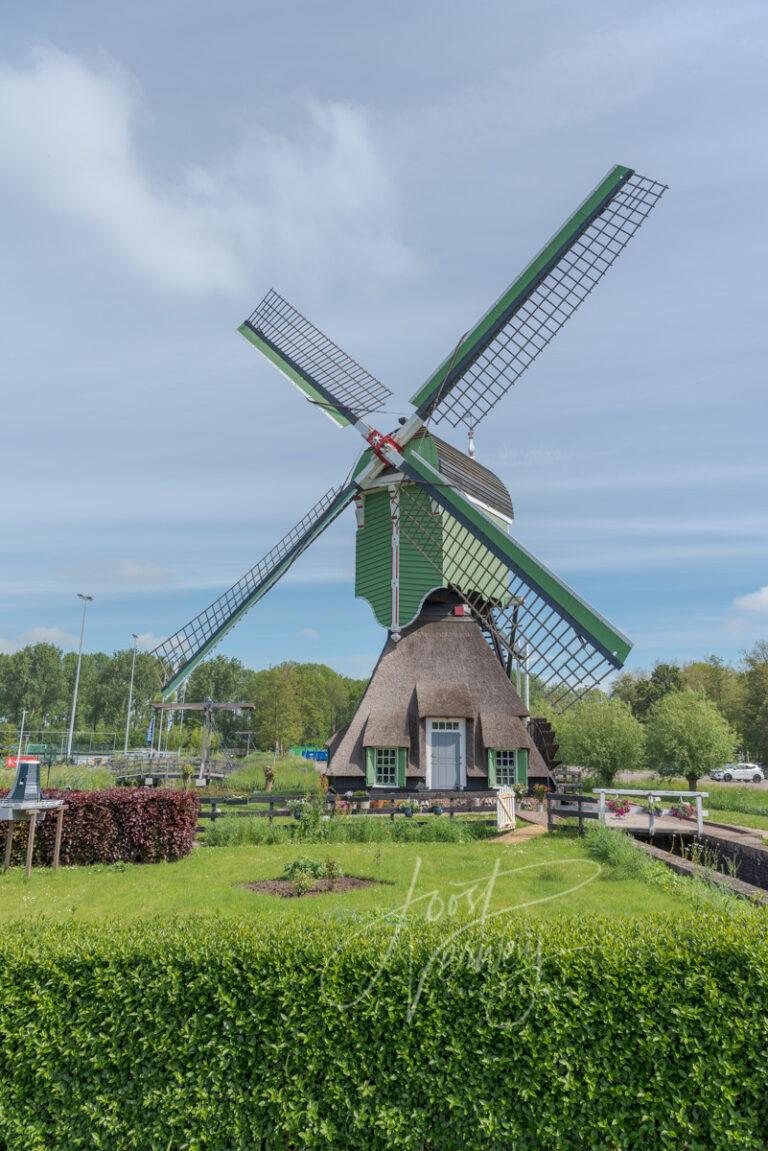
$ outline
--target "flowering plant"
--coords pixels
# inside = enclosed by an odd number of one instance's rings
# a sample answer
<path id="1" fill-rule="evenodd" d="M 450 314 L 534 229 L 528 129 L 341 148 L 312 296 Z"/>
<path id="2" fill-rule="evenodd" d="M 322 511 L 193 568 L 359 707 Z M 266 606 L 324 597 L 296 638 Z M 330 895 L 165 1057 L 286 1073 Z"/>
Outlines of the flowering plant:
<path id="1" fill-rule="evenodd" d="M 607 807 L 610 812 L 617 817 L 621 818 L 628 814 L 630 810 L 630 805 L 626 797 L 610 797 L 607 801 Z"/>
<path id="2" fill-rule="evenodd" d="M 680 800 L 670 808 L 670 814 L 679 819 L 689 819 L 693 817 L 695 813 L 695 806 L 689 802 Z"/>

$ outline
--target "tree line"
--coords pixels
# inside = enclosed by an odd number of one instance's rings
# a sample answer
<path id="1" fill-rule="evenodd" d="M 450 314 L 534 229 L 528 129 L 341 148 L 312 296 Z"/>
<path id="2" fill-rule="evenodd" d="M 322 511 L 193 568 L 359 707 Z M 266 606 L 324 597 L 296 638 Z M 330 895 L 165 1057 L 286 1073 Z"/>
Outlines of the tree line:
<path id="1" fill-rule="evenodd" d="M 324 664 L 286 662 L 263 671 L 246 668 L 240 660 L 219 655 L 202 663 L 190 676 L 183 694 L 185 703 L 200 702 L 210 698 L 218 702 L 241 702 L 254 704 L 253 712 L 217 713 L 216 724 L 222 742 L 229 745 L 243 738 L 236 733 L 247 733 L 251 747 L 264 749 L 296 743 L 322 742 L 350 719 L 368 682 L 343 676 Z M 42 643 L 28 646 L 12 654 L 0 654 L 0 721 L 3 747 L 10 748 L 24 710 L 26 731 L 41 735 L 65 731 L 70 720 L 77 654 L 63 651 L 54 645 Z M 107 736 L 117 732 L 117 747 L 123 746 L 133 651 L 125 648 L 110 655 L 99 652 L 82 655 L 75 731 Z M 147 653 L 136 653 L 129 745 L 137 747 L 145 744 L 154 702 L 159 702 L 163 676 L 160 660 Z M 199 744 L 201 713 L 188 712 L 183 719 L 177 711 L 163 741 L 171 748 Z"/>
<path id="2" fill-rule="evenodd" d="M 607 786 L 619 771 L 643 767 L 669 775 L 684 775 L 692 788 L 699 777 L 737 757 L 768 765 L 768 642 L 762 640 L 746 653 L 739 667 L 730 666 L 717 656 L 683 665 L 658 663 L 651 672 L 625 673 L 616 679 L 608 696 L 596 691 L 564 714 L 551 717 L 560 743 L 561 757 L 571 764 L 587 767 Z"/>

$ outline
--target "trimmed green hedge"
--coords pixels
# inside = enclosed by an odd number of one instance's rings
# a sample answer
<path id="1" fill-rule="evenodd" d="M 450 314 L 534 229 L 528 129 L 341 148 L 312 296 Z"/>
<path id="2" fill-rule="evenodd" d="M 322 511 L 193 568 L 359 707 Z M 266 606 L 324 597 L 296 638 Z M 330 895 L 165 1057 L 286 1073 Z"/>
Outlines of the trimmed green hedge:
<path id="1" fill-rule="evenodd" d="M 544 925 L 523 919 L 463 933 L 435 967 L 429 960 L 448 945 L 448 925 L 418 926 L 395 936 L 387 924 L 284 923 L 266 929 L 204 920 L 50 932 L 40 922 L 6 933 L 0 944 L 0 1146 L 5 1151 L 100 1148 L 110 1151 L 232 1151 L 260 1149 L 499 1151 L 586 1148 L 690 1149 L 765 1148 L 768 1108 L 763 1062 L 768 1039 L 768 921 L 763 913 L 745 908 L 744 913 L 628 922 L 556 920 Z M 408 1021 L 409 991 L 424 975 L 422 996 Z"/>

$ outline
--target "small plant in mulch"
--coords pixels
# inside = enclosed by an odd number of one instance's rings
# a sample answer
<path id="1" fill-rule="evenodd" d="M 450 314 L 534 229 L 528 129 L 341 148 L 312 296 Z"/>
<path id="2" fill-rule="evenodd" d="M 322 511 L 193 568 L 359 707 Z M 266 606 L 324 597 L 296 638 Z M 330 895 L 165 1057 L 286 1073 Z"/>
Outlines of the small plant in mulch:
<path id="1" fill-rule="evenodd" d="M 345 875 L 338 861 L 333 856 L 321 861 L 299 856 L 285 865 L 282 878 L 250 883 L 245 885 L 249 890 L 285 898 L 300 898 L 304 896 L 333 892 L 341 893 L 370 885 L 377 881 L 358 877 Z"/>
<path id="2" fill-rule="evenodd" d="M 630 812 L 631 806 L 627 799 L 623 797 L 610 797 L 607 801 L 606 805 L 611 814 L 621 819 Z"/>

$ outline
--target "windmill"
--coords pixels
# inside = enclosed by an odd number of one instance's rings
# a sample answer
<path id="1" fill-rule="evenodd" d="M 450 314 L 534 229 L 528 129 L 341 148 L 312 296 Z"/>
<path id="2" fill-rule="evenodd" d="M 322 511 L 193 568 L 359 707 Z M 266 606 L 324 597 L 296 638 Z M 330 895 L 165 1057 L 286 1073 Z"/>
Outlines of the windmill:
<path id="1" fill-rule="evenodd" d="M 485 314 L 464 335 L 411 400 L 413 410 L 388 434 L 370 426 L 365 416 L 380 409 L 392 393 L 272 289 L 238 330 L 338 427 L 354 426 L 368 445 L 343 483 L 325 493 L 298 523 L 232 587 L 154 650 L 168 669 L 162 693 L 167 699 L 233 626 L 258 602 L 348 505 L 355 504 L 357 523 L 356 594 L 369 600 L 378 621 L 388 630 L 391 650 L 431 603 L 468 619 L 509 680 L 525 664 L 525 672 L 536 677 L 554 708 L 567 706 L 623 665 L 631 646 L 628 640 L 508 533 L 513 514 L 510 497 L 500 479 L 474 459 L 474 431 L 545 348 L 613 264 L 665 191 L 665 186 L 620 165 L 611 170 Z M 469 455 L 438 438 L 429 427 L 440 421 L 469 430 Z"/>

